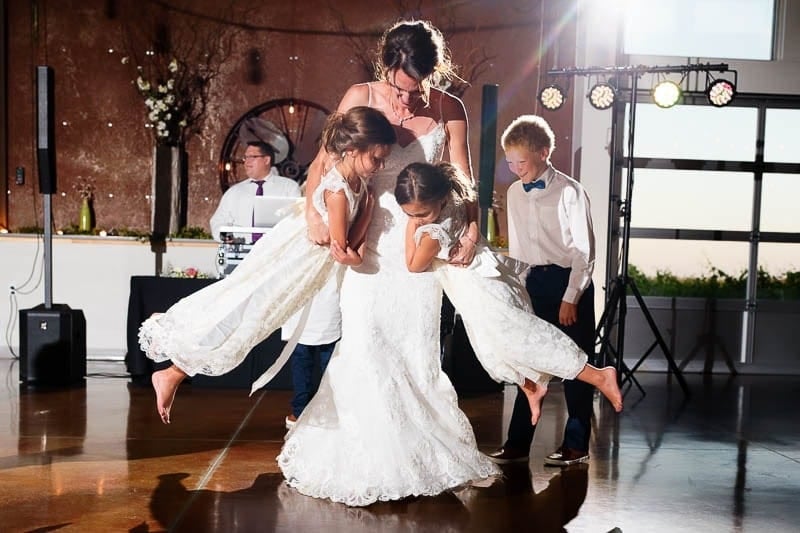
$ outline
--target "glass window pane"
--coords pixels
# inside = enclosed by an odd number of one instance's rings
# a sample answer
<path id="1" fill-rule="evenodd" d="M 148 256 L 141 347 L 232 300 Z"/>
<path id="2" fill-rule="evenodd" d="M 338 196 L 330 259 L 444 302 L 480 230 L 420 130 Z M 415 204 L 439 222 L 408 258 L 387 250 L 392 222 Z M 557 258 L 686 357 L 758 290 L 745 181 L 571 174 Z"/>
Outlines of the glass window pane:
<path id="1" fill-rule="evenodd" d="M 716 108 L 712 106 L 680 105 L 664 110 L 653 104 L 638 104 L 635 124 L 634 155 L 640 157 L 680 159 L 742 161 L 755 161 L 757 125 L 757 109 L 732 107 Z M 625 154 L 627 155 L 627 117 L 626 126 Z"/>
<path id="2" fill-rule="evenodd" d="M 796 243 L 765 243 L 761 242 L 759 246 L 758 261 L 760 269 L 765 271 L 772 276 L 779 277 L 784 275 L 788 272 L 793 272 L 800 273 L 800 244 Z"/>
<path id="3" fill-rule="evenodd" d="M 680 278 L 710 278 L 716 269 L 726 275 L 724 284 L 733 297 L 744 297 L 746 293 L 746 278 L 744 274 L 747 270 L 749 259 L 749 243 L 741 242 L 698 241 L 654 239 L 631 239 L 629 254 L 629 265 L 635 266 L 639 271 L 652 278 L 659 272 L 668 272 Z"/>
<path id="4" fill-rule="evenodd" d="M 628 54 L 659 55 L 685 57 L 729 58 L 768 60 L 772 58 L 774 0 L 672 0 L 668 2 L 654 2 L 650 0 L 629 0 L 625 7 L 624 51 Z"/>
<path id="5" fill-rule="evenodd" d="M 798 199 L 800 199 L 800 174 L 764 174 L 762 185 L 761 223 L 760 227 L 761 231 L 800 233 L 800 217 L 797 213 L 798 209 Z"/>
<path id="6" fill-rule="evenodd" d="M 800 121 L 800 109 L 767 109 L 764 153 L 766 162 L 800 163 L 800 135 L 798 135 L 798 125 Z"/>
<path id="7" fill-rule="evenodd" d="M 746 173 L 649 169 L 634 169 L 634 188 L 631 200 L 631 227 L 652 228 L 668 228 L 747 231 L 751 230 L 753 185 L 753 174 Z M 623 192 L 628 182 L 623 180 Z"/>

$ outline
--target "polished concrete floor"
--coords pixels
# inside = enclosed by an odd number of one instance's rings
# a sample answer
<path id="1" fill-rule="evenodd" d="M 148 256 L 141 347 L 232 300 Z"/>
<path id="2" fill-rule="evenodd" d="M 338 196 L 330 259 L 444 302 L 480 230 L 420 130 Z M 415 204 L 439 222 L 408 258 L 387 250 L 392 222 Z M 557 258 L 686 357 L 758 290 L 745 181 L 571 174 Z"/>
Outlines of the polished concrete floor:
<path id="1" fill-rule="evenodd" d="M 528 464 L 504 468 L 505 479 L 487 488 L 468 488 L 438 496 L 356 508 L 305 497 L 285 486 L 275 460 L 283 439 L 283 417 L 288 411 L 289 392 L 274 390 L 248 397 L 246 391 L 181 388 L 170 426 L 163 426 L 156 415 L 152 391 L 129 384 L 122 363 L 90 362 L 85 386 L 48 390 L 19 388 L 17 362 L 0 358 L 0 518 L 0 531 L 124 531 L 437 532 L 717 532 L 790 532 L 800 528 L 800 377 L 716 375 L 709 381 L 687 373 L 692 395 L 687 401 L 677 384 L 668 385 L 663 374 L 637 373 L 647 394 L 643 397 L 635 388 L 627 394 L 625 412 L 617 417 L 605 402 L 598 398 L 590 464 L 562 469 L 542 466 L 542 458 L 558 445 L 565 414 L 560 386 L 552 385 Z M 479 445 L 487 452 L 501 443 L 513 395 L 509 391 L 462 399 L 462 407 L 473 423 Z"/>

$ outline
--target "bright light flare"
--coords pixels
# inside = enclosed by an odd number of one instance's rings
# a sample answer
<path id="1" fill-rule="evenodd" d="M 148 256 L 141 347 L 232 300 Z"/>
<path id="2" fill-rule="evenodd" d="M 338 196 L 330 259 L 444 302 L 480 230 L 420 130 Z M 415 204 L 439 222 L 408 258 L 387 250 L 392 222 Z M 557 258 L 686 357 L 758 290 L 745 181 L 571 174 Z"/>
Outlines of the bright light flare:
<path id="1" fill-rule="evenodd" d="M 675 105 L 679 100 L 682 94 L 682 90 L 674 81 L 666 80 L 659 83 L 653 88 L 652 93 L 653 98 L 656 105 L 662 108 L 669 108 Z"/>

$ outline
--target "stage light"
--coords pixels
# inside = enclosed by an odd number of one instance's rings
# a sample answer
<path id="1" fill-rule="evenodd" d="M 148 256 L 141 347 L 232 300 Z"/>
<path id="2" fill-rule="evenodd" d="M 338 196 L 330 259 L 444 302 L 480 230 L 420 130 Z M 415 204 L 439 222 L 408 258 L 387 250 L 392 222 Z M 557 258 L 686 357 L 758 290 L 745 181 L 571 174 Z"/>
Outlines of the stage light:
<path id="1" fill-rule="evenodd" d="M 551 84 L 542 89 L 539 94 L 539 101 L 546 110 L 554 111 L 562 107 L 565 100 L 565 95 L 563 90 L 558 86 L 554 84 Z"/>
<path id="2" fill-rule="evenodd" d="M 610 108 L 613 104 L 616 96 L 616 92 L 613 86 L 606 82 L 599 82 L 593 86 L 589 93 L 589 101 L 593 107 L 599 110 L 604 110 Z"/>
<path id="3" fill-rule="evenodd" d="M 724 79 L 717 79 L 709 84 L 706 90 L 706 94 L 709 101 L 713 106 L 720 107 L 726 106 L 733 100 L 736 95 L 736 89 L 734 83 Z"/>
<path id="4" fill-rule="evenodd" d="M 682 95 L 682 91 L 679 86 L 675 82 L 668 80 L 664 80 L 655 86 L 652 91 L 653 100 L 656 105 L 662 108 L 669 108 L 675 105 L 679 100 Z"/>

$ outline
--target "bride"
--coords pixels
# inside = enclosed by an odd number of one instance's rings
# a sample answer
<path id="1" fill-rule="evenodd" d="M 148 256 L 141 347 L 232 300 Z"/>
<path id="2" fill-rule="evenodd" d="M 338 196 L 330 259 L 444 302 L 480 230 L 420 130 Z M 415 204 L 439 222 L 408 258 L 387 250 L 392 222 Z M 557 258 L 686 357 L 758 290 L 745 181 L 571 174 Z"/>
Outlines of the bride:
<path id="1" fill-rule="evenodd" d="M 407 217 L 398 206 L 393 194 L 397 173 L 411 162 L 437 162 L 445 157 L 472 177 L 467 137 L 468 127 L 464 106 L 458 98 L 431 86 L 453 73 L 441 32 L 425 21 L 402 21 L 387 30 L 381 39 L 379 81 L 350 86 L 338 108 L 339 113 L 361 104 L 381 110 L 396 127 L 398 141 L 385 162 L 385 168 L 372 178 L 371 188 L 377 202 L 368 231 L 362 266 L 346 270 L 341 288 L 342 336 L 318 391 L 287 437 L 277 461 L 289 485 L 304 494 L 357 506 L 418 495 L 434 495 L 463 484 L 496 476 L 500 470 L 477 449 L 474 433 L 465 414 L 458 407 L 455 389 L 440 367 L 439 331 L 442 290 L 432 273 L 409 273 L 405 264 L 404 241 Z M 451 261 L 467 265 L 473 258 L 478 234 L 475 214 Z M 311 197 L 327 164 L 321 151 L 309 170 L 307 197 Z M 312 208 L 307 210 L 311 239 L 324 244 L 328 233 Z M 343 260 L 345 252 L 331 244 L 333 257 Z"/>

